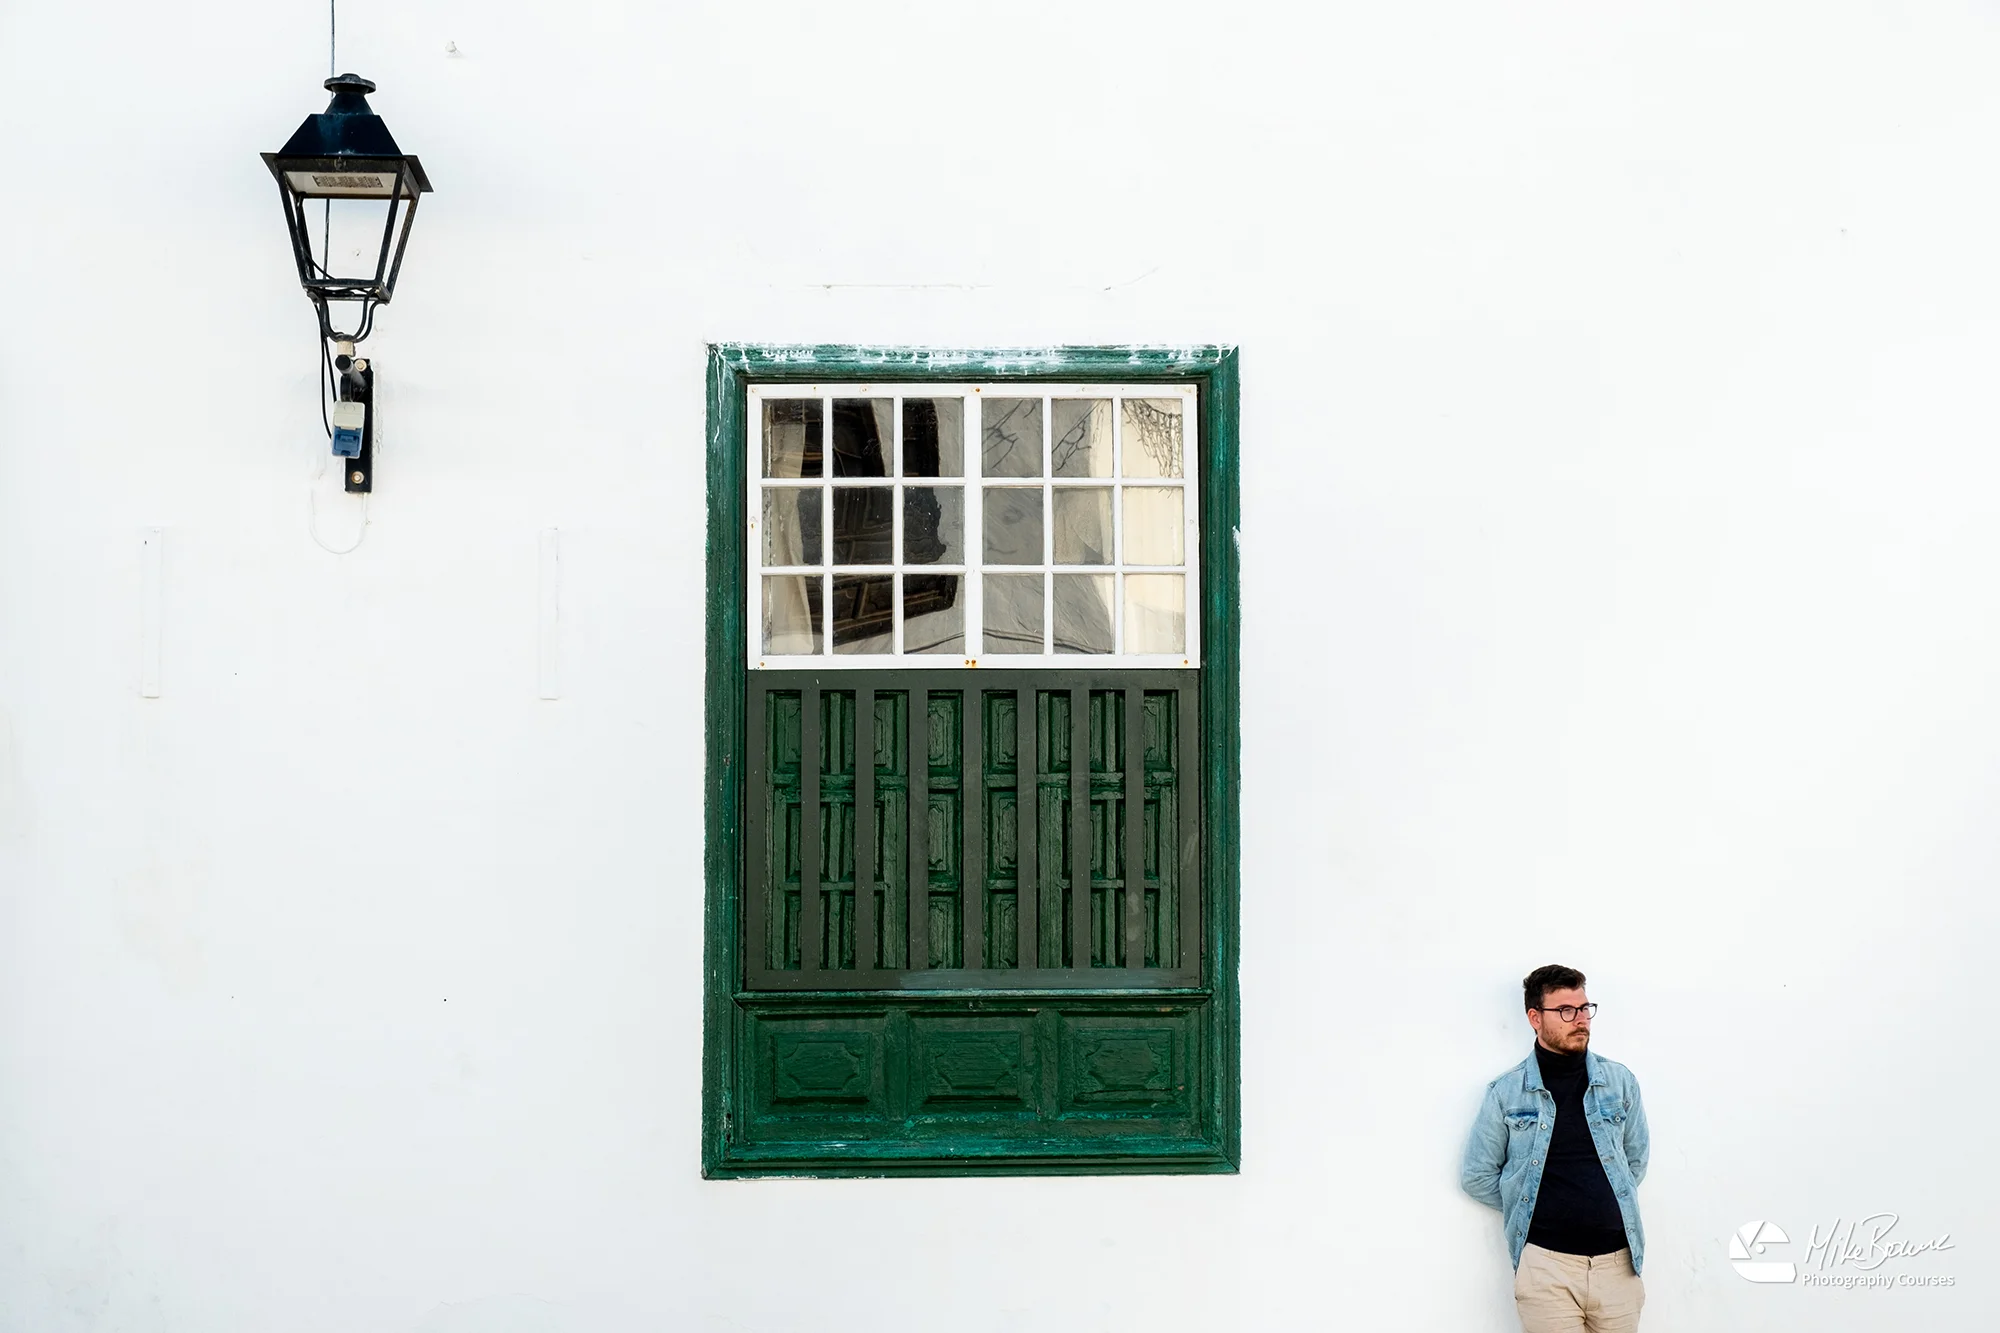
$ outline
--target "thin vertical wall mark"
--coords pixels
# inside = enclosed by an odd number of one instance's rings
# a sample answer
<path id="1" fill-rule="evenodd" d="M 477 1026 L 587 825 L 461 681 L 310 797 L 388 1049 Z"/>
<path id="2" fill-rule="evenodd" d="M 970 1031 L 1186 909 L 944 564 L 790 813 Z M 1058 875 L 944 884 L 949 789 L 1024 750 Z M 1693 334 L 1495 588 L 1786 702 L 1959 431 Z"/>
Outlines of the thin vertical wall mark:
<path id="1" fill-rule="evenodd" d="M 561 696 L 558 668 L 560 569 L 559 529 L 549 528 L 540 533 L 538 635 L 539 697 L 543 700 L 556 700 Z"/>
<path id="2" fill-rule="evenodd" d="M 142 563 L 140 697 L 157 699 L 161 693 L 161 651 L 163 612 L 163 528 L 151 527 L 142 529 Z"/>

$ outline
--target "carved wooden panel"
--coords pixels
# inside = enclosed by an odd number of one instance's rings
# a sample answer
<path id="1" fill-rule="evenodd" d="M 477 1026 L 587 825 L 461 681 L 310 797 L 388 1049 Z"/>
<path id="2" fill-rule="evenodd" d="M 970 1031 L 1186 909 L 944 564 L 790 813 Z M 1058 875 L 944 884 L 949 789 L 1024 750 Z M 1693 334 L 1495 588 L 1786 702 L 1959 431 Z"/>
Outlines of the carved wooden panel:
<path id="1" fill-rule="evenodd" d="M 1104 996 L 998 1002 L 963 996 L 907 995 L 871 1007 L 800 997 L 744 1006 L 743 1023 L 753 1057 L 741 1098 L 737 1141 L 749 1160 L 908 1160 L 944 1154 L 955 1159 L 1029 1150 L 1077 1160 L 1142 1151 L 1195 1159 L 1212 1150 L 1217 1132 L 1205 1053 L 1207 1001 L 1146 1002 Z"/>
<path id="2" fill-rule="evenodd" d="M 1125 1110 L 1152 1111 L 1162 1107 L 1186 1105 L 1189 1091 L 1189 1029 L 1184 1015 L 1065 1016 L 1063 1027 L 1061 1102 L 1064 1112 Z"/>
<path id="3" fill-rule="evenodd" d="M 887 1078 L 887 1016 L 884 1012 L 809 1011 L 753 1018 L 749 1025 L 751 1059 L 748 1064 L 756 1083 L 753 1101 L 760 1110 L 782 1116 L 880 1117 L 888 1113 Z"/>
<path id="4" fill-rule="evenodd" d="M 1040 1101 L 1040 1061 L 1032 1015 L 966 1017 L 916 1014 L 912 1018 L 912 1079 L 909 1102 L 914 1111 L 929 1114 L 982 1110 L 1037 1114 Z"/>

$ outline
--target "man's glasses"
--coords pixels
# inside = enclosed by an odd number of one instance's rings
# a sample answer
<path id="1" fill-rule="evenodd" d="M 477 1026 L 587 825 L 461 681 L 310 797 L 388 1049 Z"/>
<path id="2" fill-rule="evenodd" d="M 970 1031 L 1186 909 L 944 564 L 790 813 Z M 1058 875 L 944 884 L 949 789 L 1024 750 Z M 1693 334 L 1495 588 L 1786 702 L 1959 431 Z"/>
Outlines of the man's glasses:
<path id="1" fill-rule="evenodd" d="M 1600 1006 L 1595 1002 L 1590 1002 L 1581 1006 L 1565 1005 L 1552 1008 L 1539 1008 L 1539 1012 L 1556 1014 L 1565 1022 L 1573 1022 L 1580 1015 L 1593 1018 Z"/>

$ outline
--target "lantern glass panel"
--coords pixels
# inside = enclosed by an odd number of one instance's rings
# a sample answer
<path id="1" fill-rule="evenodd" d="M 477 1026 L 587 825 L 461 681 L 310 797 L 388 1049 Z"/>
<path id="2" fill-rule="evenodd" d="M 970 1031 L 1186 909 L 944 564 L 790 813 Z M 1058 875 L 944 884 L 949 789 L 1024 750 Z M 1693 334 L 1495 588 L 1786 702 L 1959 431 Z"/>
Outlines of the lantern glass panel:
<path id="1" fill-rule="evenodd" d="M 315 168 L 300 170 L 286 170 L 285 177 L 290 187 L 303 197 L 315 197 L 389 199 L 396 194 L 397 164 L 388 164 L 380 168 L 358 169 L 350 164 L 334 168 Z M 407 176 L 401 190 L 406 197 L 411 191 Z"/>

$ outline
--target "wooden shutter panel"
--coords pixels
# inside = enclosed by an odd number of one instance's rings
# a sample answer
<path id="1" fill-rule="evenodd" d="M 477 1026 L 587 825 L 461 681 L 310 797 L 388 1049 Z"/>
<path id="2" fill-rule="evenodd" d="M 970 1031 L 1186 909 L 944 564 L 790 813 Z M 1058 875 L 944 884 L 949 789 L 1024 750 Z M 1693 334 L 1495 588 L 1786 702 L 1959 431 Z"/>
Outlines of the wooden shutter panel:
<path id="1" fill-rule="evenodd" d="M 743 1166 L 839 1167 L 843 1162 L 1070 1163 L 1205 1161 L 1213 1154 L 1212 1033 L 1199 936 L 1197 671 L 846 672 L 750 672 L 746 893 L 733 1067 L 738 1081 L 732 1159 Z"/>
<path id="2" fill-rule="evenodd" d="M 747 990 L 1146 989 L 1200 984 L 1195 688 L 1198 672 L 986 672 L 753 673 L 748 694 L 751 743 L 743 980 Z"/>

